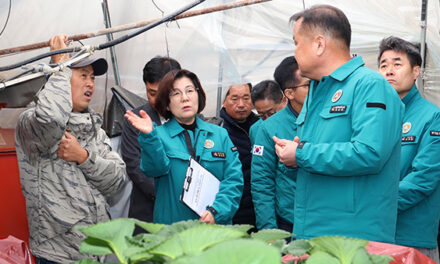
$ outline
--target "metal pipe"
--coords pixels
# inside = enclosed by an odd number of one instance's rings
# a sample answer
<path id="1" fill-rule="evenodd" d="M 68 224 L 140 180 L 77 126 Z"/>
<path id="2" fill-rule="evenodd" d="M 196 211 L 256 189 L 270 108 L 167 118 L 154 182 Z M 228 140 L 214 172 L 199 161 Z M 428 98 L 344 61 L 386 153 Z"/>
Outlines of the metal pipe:
<path id="1" fill-rule="evenodd" d="M 88 51 L 92 51 L 105 49 L 114 46 L 123 42 L 157 26 L 165 22 L 173 20 L 180 14 L 183 14 L 184 12 L 201 3 L 206 0 L 197 0 L 160 19 L 137 30 L 131 33 L 125 35 L 114 40 L 103 43 L 97 46 L 87 46 Z M 55 50 L 18 63 L 4 67 L 0 66 L 0 71 L 4 71 L 13 69 L 40 59 L 57 54 L 75 51 L 76 50 L 83 50 L 85 47 L 76 47 L 68 49 Z"/>
<path id="2" fill-rule="evenodd" d="M 206 8 L 198 10 L 190 11 L 185 12 L 175 17 L 175 20 L 206 14 L 240 7 L 264 2 L 273 1 L 271 0 L 243 0 L 213 7 Z M 118 26 L 111 28 L 95 31 L 97 32 L 92 32 L 70 36 L 68 39 L 75 41 L 98 36 L 110 33 L 118 32 L 135 28 L 139 28 L 160 20 L 160 17 L 155 19 L 145 20 L 134 23 Z M 46 42 L 41 42 L 22 46 L 16 47 L 0 50 L 0 55 L 12 54 L 20 52 L 25 51 L 43 48 L 49 46 L 49 41 L 44 41 Z"/>
<path id="3" fill-rule="evenodd" d="M 217 97 L 216 117 L 219 117 L 222 104 L 222 96 L 223 78 L 223 74 L 224 54 L 224 50 L 223 48 L 221 53 L 220 51 L 219 58 L 219 63 L 218 78 Z M 221 29 L 221 36 L 223 39 L 224 25 L 224 21 L 222 18 Z M 226 0 L 222 1 L 224 2 Z M 224 15 L 221 16 L 224 17 Z"/>
<path id="4" fill-rule="evenodd" d="M 110 49 L 112 63 L 115 81 L 116 85 L 121 86 L 120 78 L 119 73 L 118 64 L 115 51 L 115 47 L 113 45 Z M 111 28 L 111 23 L 109 11 L 108 4 L 107 0 L 103 0 L 102 2 L 103 16 L 104 14 L 105 24 L 106 28 Z M 113 41 L 113 34 L 108 32 L 107 37 L 109 41 Z"/>
<path id="5" fill-rule="evenodd" d="M 422 63 L 420 73 L 420 77 L 418 81 L 418 87 L 423 93 L 424 91 L 425 78 L 424 74 L 425 72 L 426 54 L 426 43 L 427 23 L 427 12 L 428 0 L 422 0 L 421 19 L 421 37 L 420 46 L 421 44 L 420 52 L 422 59 Z"/>

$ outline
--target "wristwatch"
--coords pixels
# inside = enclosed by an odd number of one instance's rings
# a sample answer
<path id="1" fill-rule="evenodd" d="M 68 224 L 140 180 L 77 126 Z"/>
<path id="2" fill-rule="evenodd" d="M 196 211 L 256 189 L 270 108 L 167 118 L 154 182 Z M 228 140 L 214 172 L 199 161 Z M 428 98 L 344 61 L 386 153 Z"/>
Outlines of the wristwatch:
<path id="1" fill-rule="evenodd" d="M 211 206 L 207 206 L 206 210 L 207 209 L 214 217 L 219 213 Z"/>

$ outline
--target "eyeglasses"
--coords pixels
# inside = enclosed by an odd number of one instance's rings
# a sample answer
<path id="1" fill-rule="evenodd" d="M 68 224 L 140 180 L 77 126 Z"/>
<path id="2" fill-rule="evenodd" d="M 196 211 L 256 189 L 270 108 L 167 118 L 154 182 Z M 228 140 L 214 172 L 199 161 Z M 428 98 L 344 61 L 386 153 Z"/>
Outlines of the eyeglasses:
<path id="1" fill-rule="evenodd" d="M 194 96 L 197 90 L 194 86 L 189 86 L 183 91 L 182 91 L 176 88 L 171 91 L 169 95 L 171 99 L 181 99 L 184 93 L 187 97 L 189 97 Z"/>
<path id="2" fill-rule="evenodd" d="M 305 84 L 293 86 L 287 87 L 284 89 L 295 89 L 301 87 L 310 86 L 310 82 Z"/>
<path id="3" fill-rule="evenodd" d="M 264 120 L 268 118 L 277 112 L 273 109 L 271 109 L 265 112 L 258 112 L 258 116 Z"/>

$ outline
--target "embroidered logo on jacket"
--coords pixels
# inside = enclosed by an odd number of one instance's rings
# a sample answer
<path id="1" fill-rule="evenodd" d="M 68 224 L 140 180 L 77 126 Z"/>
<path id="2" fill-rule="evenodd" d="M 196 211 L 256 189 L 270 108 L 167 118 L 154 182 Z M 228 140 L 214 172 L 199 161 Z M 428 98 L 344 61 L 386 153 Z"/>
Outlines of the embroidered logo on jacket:
<path id="1" fill-rule="evenodd" d="M 413 125 L 409 122 L 405 122 L 402 127 L 402 133 L 406 134 L 407 133 L 411 130 L 412 126 Z"/>
<path id="2" fill-rule="evenodd" d="M 402 125 L 402 133 L 404 134 L 408 133 L 411 129 L 412 126 L 410 122 L 406 122 L 406 123 Z"/>
<path id="3" fill-rule="evenodd" d="M 255 145 L 254 144 L 253 151 L 253 155 L 263 156 L 261 155 L 263 155 L 264 147 L 265 146 Z"/>
<path id="4" fill-rule="evenodd" d="M 332 102 L 334 103 L 338 101 L 341 97 L 343 93 L 342 89 L 338 89 L 340 90 L 336 91 L 332 98 Z"/>
<path id="5" fill-rule="evenodd" d="M 210 149 L 214 147 L 214 142 L 212 140 L 208 139 L 207 139 L 204 144 L 204 146 L 206 149 Z"/>

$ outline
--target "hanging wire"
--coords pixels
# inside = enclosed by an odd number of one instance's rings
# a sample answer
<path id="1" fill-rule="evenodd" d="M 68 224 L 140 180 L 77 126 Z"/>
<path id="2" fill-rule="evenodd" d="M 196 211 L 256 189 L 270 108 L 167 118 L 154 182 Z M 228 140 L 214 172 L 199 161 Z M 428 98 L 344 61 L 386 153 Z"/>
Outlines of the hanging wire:
<path id="1" fill-rule="evenodd" d="M 108 100 L 107 96 L 108 90 L 108 74 L 109 70 L 107 69 L 105 77 L 104 95 L 104 107 L 103 112 L 104 122 L 106 123 L 108 122 L 107 118 L 108 118 L 107 114 Z M 106 56 L 106 61 L 108 58 L 108 51 L 107 49 Z"/>
<path id="2" fill-rule="evenodd" d="M 167 21 L 172 20 L 177 16 L 199 4 L 206 0 L 196 0 L 196 1 L 185 6 L 164 17 L 161 19 L 151 23 L 143 27 L 138 30 L 118 38 L 111 41 L 106 42 L 97 46 L 98 47 L 91 47 L 95 50 L 102 50 L 114 46 L 134 37 L 147 31 Z M 79 50 L 78 46 L 73 48 L 67 49 L 54 50 L 26 60 L 7 66 L 0 66 L 0 72 L 17 68 L 23 65 L 28 64 L 41 59 L 51 56 L 63 53 L 68 53 L 77 51 Z"/>
<path id="3" fill-rule="evenodd" d="M 303 10 L 307 9 L 305 7 L 305 0 L 302 0 L 303 4 Z"/>
<path id="4" fill-rule="evenodd" d="M 168 25 L 171 21 L 167 22 L 166 21 L 165 26 L 166 26 L 164 32 L 166 45 L 166 49 L 167 57 L 170 58 L 169 51 L 169 47 L 167 35 L 167 31 Z M 155 0 L 152 0 L 152 2 L 157 9 L 161 12 L 162 17 L 164 17 L 164 11 L 156 4 Z M 177 21 L 176 22 L 177 24 Z"/>
<path id="5" fill-rule="evenodd" d="M 1 36 L 5 29 L 8 23 L 10 15 L 11 9 L 11 5 L 12 5 L 11 1 L 13 0 L 9 0 L 9 8 L 8 13 L 5 24 L 4 24 L 3 28 L 0 33 L 0 37 Z"/>

